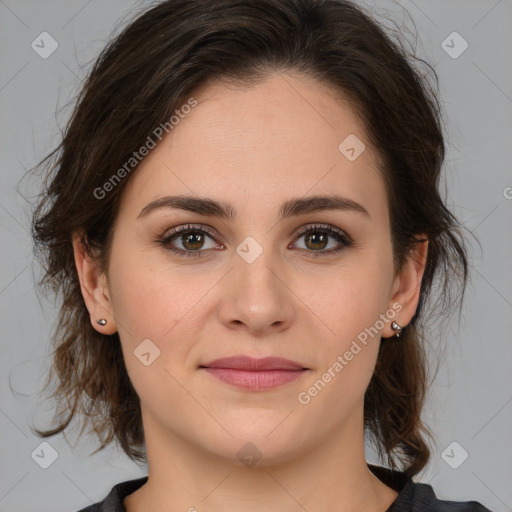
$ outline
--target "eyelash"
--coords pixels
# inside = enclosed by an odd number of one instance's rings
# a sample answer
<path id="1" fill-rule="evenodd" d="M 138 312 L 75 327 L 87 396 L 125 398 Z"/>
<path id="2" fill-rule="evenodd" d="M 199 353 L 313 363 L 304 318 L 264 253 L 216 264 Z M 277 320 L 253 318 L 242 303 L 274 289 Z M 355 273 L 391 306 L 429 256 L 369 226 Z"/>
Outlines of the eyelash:
<path id="1" fill-rule="evenodd" d="M 161 236 L 156 241 L 169 251 L 180 256 L 191 257 L 204 257 L 205 253 L 213 249 L 193 251 L 186 251 L 172 247 L 169 244 L 180 235 L 184 233 L 204 233 L 211 237 L 215 241 L 215 235 L 207 226 L 201 225 L 197 226 L 189 225 L 184 225 L 174 229 L 169 233 Z M 340 230 L 330 225 L 313 224 L 299 231 L 296 235 L 297 239 L 314 232 L 320 232 L 328 234 L 337 240 L 340 244 L 337 248 L 326 251 L 318 251 L 306 250 L 312 258 L 327 254 L 337 253 L 345 249 L 354 245 L 354 243 L 350 237 Z"/>

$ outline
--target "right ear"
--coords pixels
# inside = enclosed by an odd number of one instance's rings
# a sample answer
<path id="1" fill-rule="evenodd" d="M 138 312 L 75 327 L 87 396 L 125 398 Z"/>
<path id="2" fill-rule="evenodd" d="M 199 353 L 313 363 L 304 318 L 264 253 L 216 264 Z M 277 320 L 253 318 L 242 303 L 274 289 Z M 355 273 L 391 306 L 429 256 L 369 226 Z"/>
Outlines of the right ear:
<path id="1" fill-rule="evenodd" d="M 101 333 L 107 335 L 115 333 L 117 329 L 113 312 L 113 308 L 107 282 L 106 275 L 101 273 L 100 268 L 99 260 L 93 258 L 88 254 L 87 250 L 82 241 L 83 231 L 75 231 L 72 236 L 72 240 L 75 262 L 78 274 L 83 297 L 90 315 L 91 323 L 96 330 Z M 98 319 L 103 319 L 107 320 L 106 325 L 102 326 L 97 323 Z"/>

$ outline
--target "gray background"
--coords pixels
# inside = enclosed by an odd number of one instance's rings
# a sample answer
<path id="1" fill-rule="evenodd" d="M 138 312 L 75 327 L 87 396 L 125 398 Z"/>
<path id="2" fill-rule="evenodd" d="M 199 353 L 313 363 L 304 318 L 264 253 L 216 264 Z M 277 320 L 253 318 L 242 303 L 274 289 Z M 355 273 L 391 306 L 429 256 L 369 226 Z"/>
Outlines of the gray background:
<path id="1" fill-rule="evenodd" d="M 416 52 L 433 64 L 440 77 L 441 95 L 445 111 L 448 151 L 445 169 L 447 176 L 449 205 L 481 242 L 481 249 L 470 237 L 472 277 L 460 325 L 456 317 L 443 327 L 448 345 L 437 378 L 430 392 L 424 419 L 436 435 L 437 444 L 428 468 L 415 479 L 432 484 L 439 498 L 457 500 L 478 500 L 494 511 L 512 510 L 512 386 L 510 369 L 512 362 L 512 274 L 510 267 L 512 252 L 511 222 L 512 218 L 512 57 L 512 0 L 443 0 L 416 2 L 365 2 L 368 6 L 414 28 L 404 9 L 409 12 L 418 32 Z M 32 459 L 31 453 L 41 453 L 41 440 L 30 433 L 29 422 L 50 417 L 51 404 L 38 403 L 37 396 L 48 370 L 51 328 L 56 319 L 56 306 L 35 292 L 34 283 L 41 273 L 33 258 L 29 232 L 31 205 L 16 191 L 25 172 L 56 145 L 71 108 L 65 106 L 73 98 L 90 64 L 120 21 L 146 4 L 127 0 L 44 0 L 0 0 L 0 70 L 1 152 L 0 239 L 3 247 L 0 273 L 1 335 L 0 414 L 0 512 L 72 512 L 104 498 L 114 483 L 145 475 L 147 470 L 132 463 L 115 446 L 89 457 L 96 445 L 93 436 L 76 442 L 76 433 L 47 439 L 59 457 L 45 470 Z M 46 59 L 41 58 L 30 45 L 45 30 L 58 42 L 58 49 Z M 456 30 L 470 46 L 457 59 L 447 53 L 441 43 Z M 25 183 L 21 189 L 26 196 L 37 191 L 37 182 Z M 455 470 L 447 462 L 461 460 L 463 448 L 470 456 Z M 461 40 L 448 41 L 452 52 L 460 50 Z M 443 452 L 453 441 L 461 445 Z M 376 461 L 370 448 L 367 459 Z"/>

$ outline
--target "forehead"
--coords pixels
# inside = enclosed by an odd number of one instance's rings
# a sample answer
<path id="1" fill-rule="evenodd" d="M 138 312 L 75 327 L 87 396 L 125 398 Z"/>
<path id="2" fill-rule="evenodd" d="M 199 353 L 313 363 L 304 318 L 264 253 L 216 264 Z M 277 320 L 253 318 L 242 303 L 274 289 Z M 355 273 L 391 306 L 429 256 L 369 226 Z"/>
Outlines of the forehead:
<path id="1" fill-rule="evenodd" d="M 370 146 L 362 124 L 347 102 L 343 102 L 331 88 L 308 77 L 286 74 L 274 74 L 256 86 L 242 87 L 223 81 L 213 82 L 196 90 L 192 95 L 198 103 L 186 114 L 182 113 L 178 122 L 140 164 L 125 191 L 124 208 L 143 207 L 146 202 L 168 193 L 215 197 L 234 203 L 252 201 L 256 208 L 268 207 L 277 209 L 284 197 L 339 193 L 361 202 L 369 194 L 376 209 L 385 207 L 384 185 L 379 171 L 377 152 Z"/>

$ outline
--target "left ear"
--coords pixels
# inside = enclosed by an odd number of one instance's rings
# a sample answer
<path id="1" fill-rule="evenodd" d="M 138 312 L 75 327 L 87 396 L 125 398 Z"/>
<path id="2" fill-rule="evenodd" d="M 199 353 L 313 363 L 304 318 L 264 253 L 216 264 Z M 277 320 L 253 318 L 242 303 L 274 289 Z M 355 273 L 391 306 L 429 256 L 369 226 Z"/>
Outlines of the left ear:
<path id="1" fill-rule="evenodd" d="M 403 267 L 399 274 L 394 278 L 392 297 L 390 303 L 390 307 L 397 303 L 401 305 L 401 309 L 393 308 L 398 312 L 393 320 L 398 324 L 403 327 L 409 324 L 416 311 L 419 302 L 421 285 L 422 279 L 426 265 L 428 250 L 428 239 L 424 235 L 415 237 L 419 240 L 414 246 L 407 258 Z M 396 333 L 391 328 L 391 321 L 383 327 L 382 337 L 392 337 Z"/>

